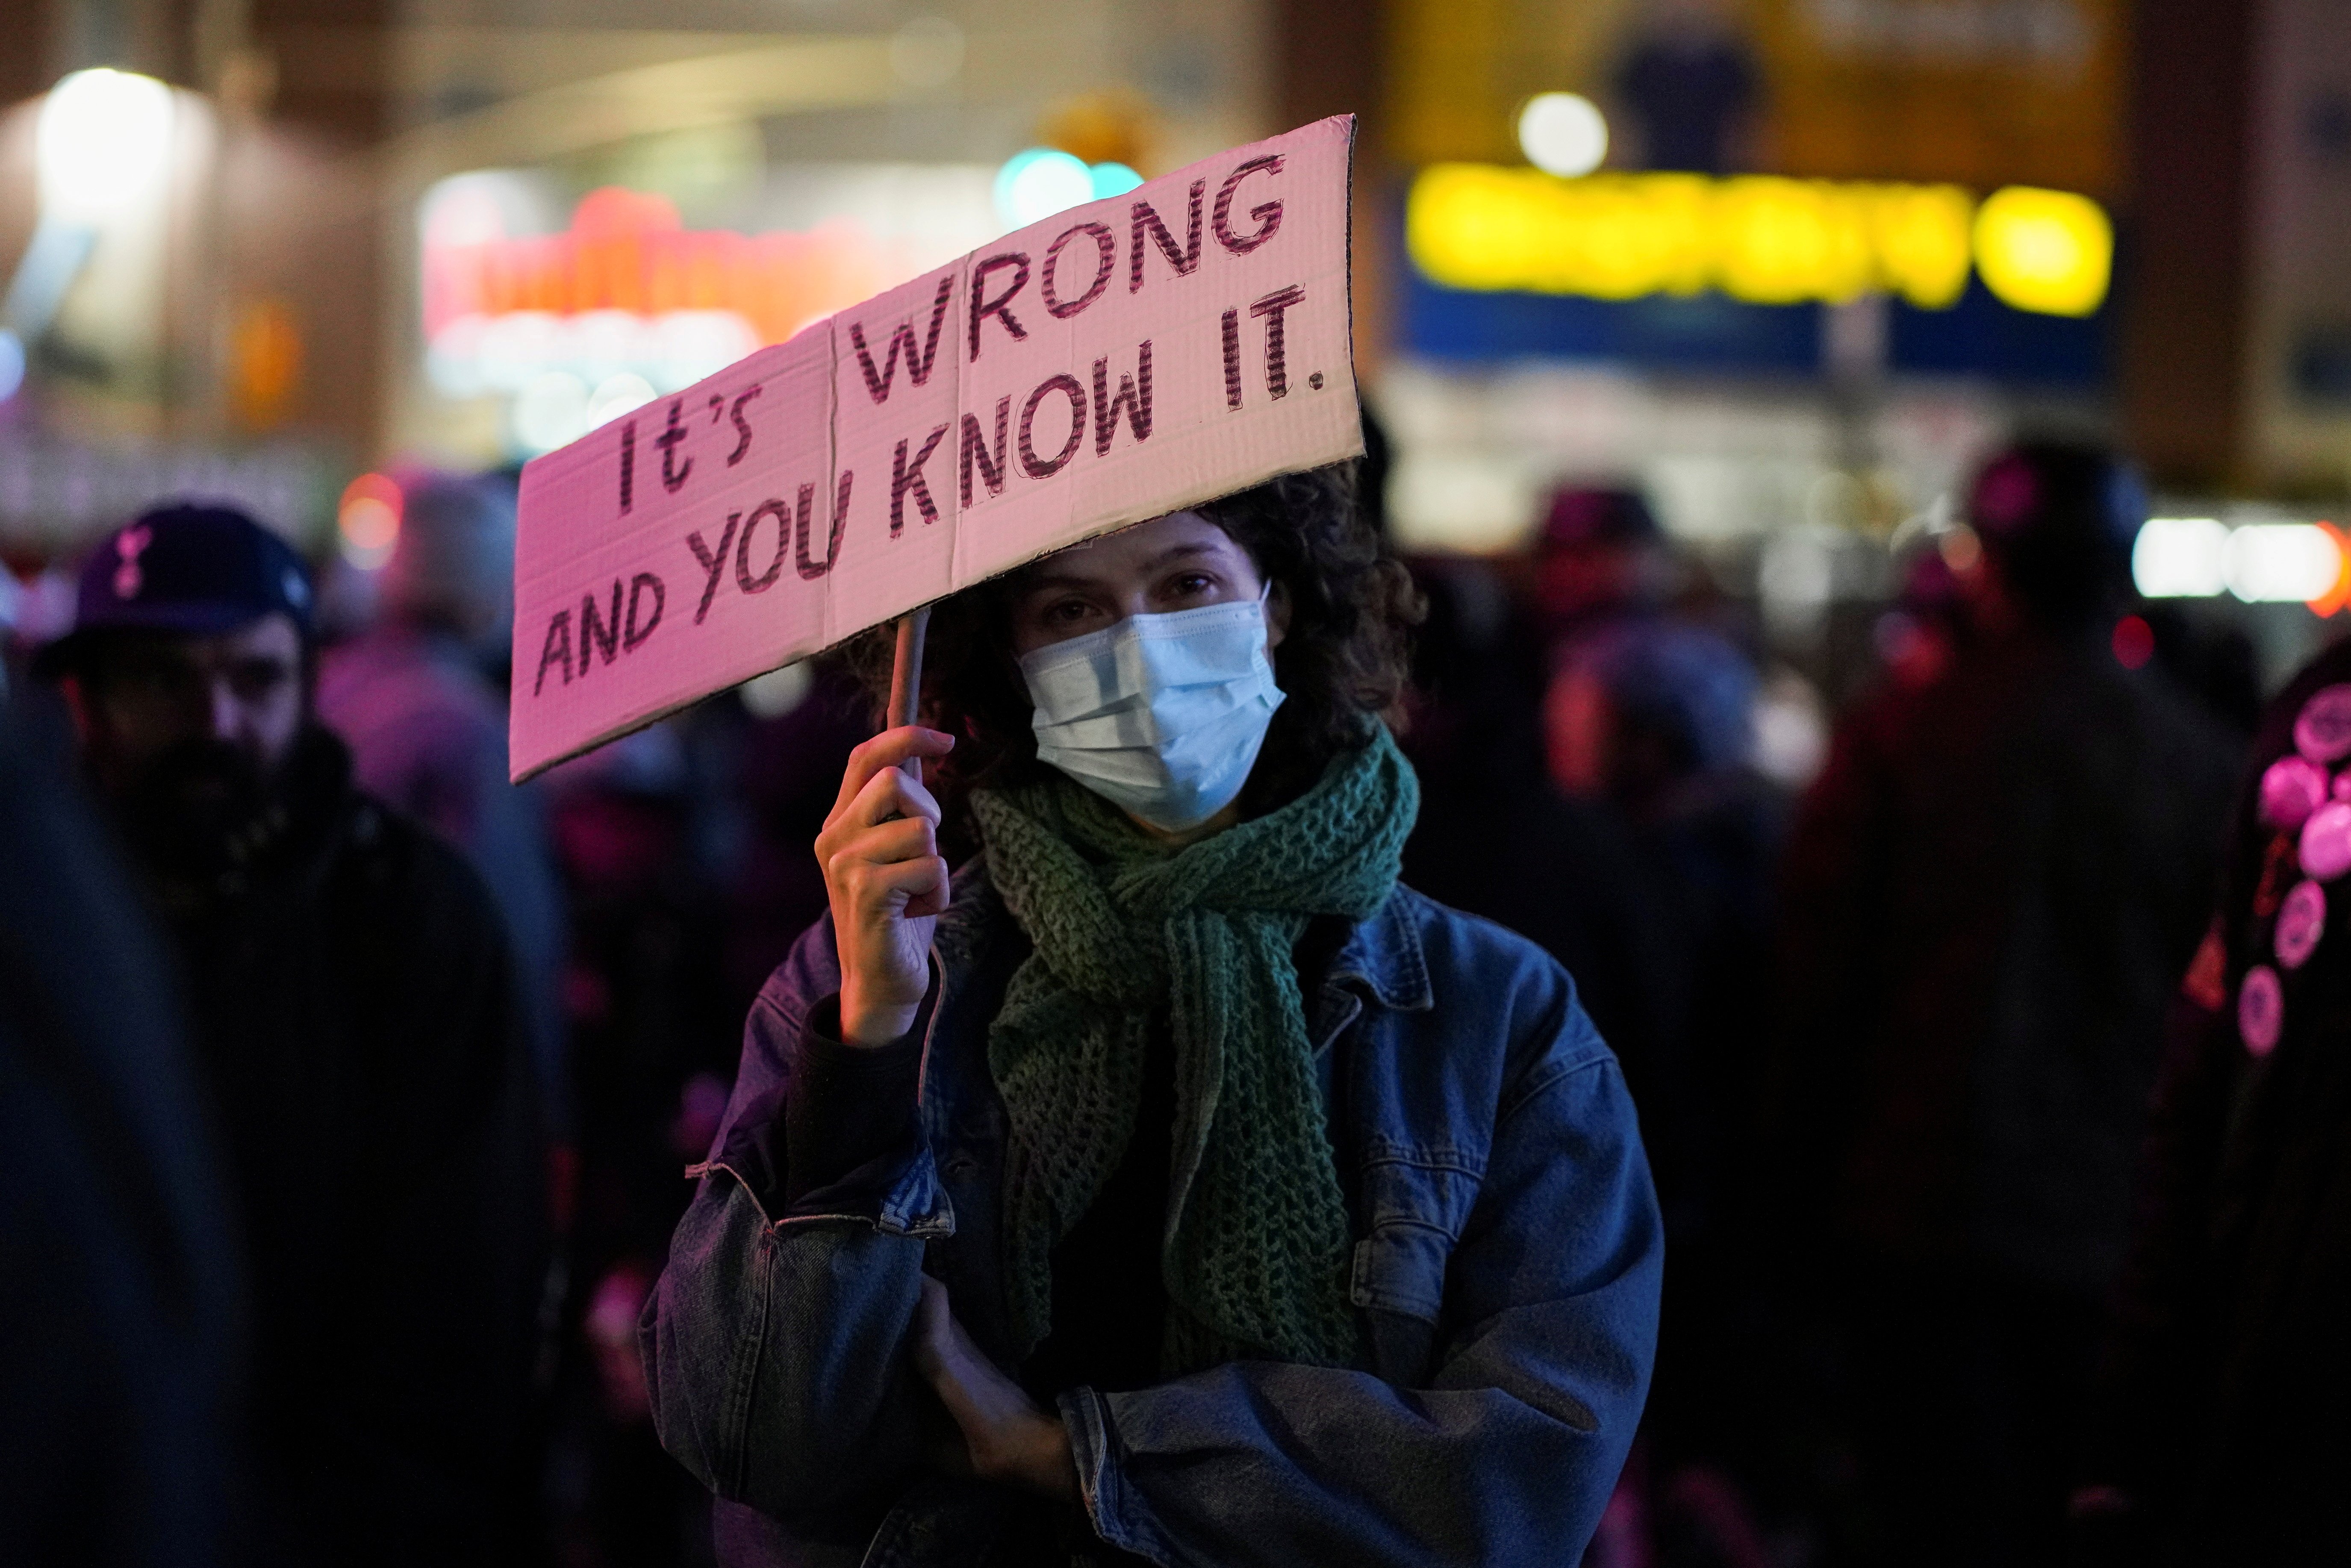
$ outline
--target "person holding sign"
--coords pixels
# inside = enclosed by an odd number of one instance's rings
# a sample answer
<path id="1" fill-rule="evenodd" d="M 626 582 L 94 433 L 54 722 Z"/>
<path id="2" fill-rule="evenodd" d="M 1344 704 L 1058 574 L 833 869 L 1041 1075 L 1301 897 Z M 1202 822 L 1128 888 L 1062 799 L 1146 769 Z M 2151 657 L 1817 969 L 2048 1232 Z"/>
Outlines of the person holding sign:
<path id="1" fill-rule="evenodd" d="M 817 847 L 831 902 L 755 1002 L 733 1103 L 641 1327 L 663 1443 L 719 1496 L 719 1555 L 727 1563 L 1573 1563 L 1610 1495 L 1644 1403 L 1656 1326 L 1662 1232 L 1631 1103 L 1566 974 L 1529 942 L 1425 900 L 1396 882 L 1418 787 L 1380 717 L 1398 695 L 1414 591 L 1362 522 L 1345 468 L 1287 476 L 1055 553 L 937 606 L 922 716 L 859 747 Z M 951 873 L 940 846 L 961 833 L 980 852 Z"/>

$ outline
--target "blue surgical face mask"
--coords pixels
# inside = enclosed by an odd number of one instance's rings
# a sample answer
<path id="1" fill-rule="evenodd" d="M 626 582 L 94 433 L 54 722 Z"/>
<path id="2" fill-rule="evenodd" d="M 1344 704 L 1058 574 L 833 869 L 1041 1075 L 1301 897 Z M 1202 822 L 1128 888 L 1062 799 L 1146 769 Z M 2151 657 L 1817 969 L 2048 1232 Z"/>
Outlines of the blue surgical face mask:
<path id="1" fill-rule="evenodd" d="M 1170 831 L 1188 831 L 1217 813 L 1238 795 L 1256 760 L 1272 714 L 1282 701 L 1268 653 L 1263 595 L 1257 601 L 1223 603 L 1165 614 L 1137 614 L 1096 632 L 1034 651 L 1019 662 L 1035 708 L 1032 723 L 1040 759 L 1142 820 Z"/>

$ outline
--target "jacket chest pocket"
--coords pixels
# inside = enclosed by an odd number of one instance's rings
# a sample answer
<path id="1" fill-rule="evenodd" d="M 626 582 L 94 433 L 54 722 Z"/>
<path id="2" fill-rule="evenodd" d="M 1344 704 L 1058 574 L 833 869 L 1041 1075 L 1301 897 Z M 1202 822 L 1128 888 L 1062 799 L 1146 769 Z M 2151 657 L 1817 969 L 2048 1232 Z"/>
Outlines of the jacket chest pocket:
<path id="1" fill-rule="evenodd" d="M 1426 1361 L 1443 1311 L 1447 1269 L 1481 1183 L 1482 1163 L 1459 1151 L 1390 1147 L 1373 1151 L 1362 1172 L 1361 1197 L 1367 1227 L 1354 1249 L 1351 1290 L 1353 1302 L 1367 1315 L 1380 1373 L 1392 1381 L 1414 1382 Z"/>

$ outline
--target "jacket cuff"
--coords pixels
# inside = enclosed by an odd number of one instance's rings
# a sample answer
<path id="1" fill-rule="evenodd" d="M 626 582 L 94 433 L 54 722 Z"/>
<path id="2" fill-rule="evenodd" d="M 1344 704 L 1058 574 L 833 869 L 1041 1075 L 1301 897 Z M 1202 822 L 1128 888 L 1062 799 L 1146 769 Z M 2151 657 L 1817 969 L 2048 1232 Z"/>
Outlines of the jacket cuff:
<path id="1" fill-rule="evenodd" d="M 895 1128 L 818 1175 L 822 1179 L 790 1196 L 775 1213 L 778 1228 L 795 1223 L 862 1221 L 883 1232 L 925 1239 L 953 1234 L 954 1218 L 921 1125 L 915 1093 L 921 1054 L 933 998 L 926 998 L 914 1029 L 903 1040 L 875 1052 L 853 1049 L 839 1041 L 837 998 L 826 998 L 811 1012 L 793 1044 L 791 1076 L 819 1103 L 841 1092 L 875 1097 L 865 1103 L 882 1110 Z M 810 1130 L 804 1112 L 820 1107 L 795 1100 L 789 1090 L 781 1131 L 789 1146 L 794 1133 Z M 776 1171 L 780 1185 L 790 1186 L 789 1172 Z M 843 1072 L 862 1082 L 843 1084 Z"/>
<path id="2" fill-rule="evenodd" d="M 1129 1519 L 1130 1502 L 1114 1458 L 1115 1440 L 1111 1428 L 1107 1404 L 1098 1392 L 1082 1385 L 1061 1394 L 1057 1402 L 1070 1442 L 1086 1511 L 1097 1534 L 1113 1546 L 1158 1563 L 1170 1563 L 1172 1556 L 1144 1520 Z"/>
<path id="3" fill-rule="evenodd" d="M 881 1161 L 899 1162 L 914 1141 L 922 1036 L 915 1032 L 878 1049 L 852 1048 L 839 1039 L 837 998 L 828 997 L 812 1009 L 791 1052 L 784 1113 L 785 1202 L 796 1207 L 809 1194 L 842 1182 L 862 1167 Z"/>

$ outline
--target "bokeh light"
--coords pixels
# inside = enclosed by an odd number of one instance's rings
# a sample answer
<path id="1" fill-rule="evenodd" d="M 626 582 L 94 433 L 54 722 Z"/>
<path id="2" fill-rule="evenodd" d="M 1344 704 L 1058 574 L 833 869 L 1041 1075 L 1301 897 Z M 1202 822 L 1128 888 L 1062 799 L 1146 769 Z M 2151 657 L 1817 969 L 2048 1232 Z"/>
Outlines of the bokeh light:
<path id="1" fill-rule="evenodd" d="M 600 382 L 589 399 L 586 413 L 586 428 L 596 428 L 624 413 L 653 401 L 656 391 L 646 379 L 632 372 L 623 371 L 607 377 Z"/>
<path id="2" fill-rule="evenodd" d="M 2226 591 L 2225 563 L 2230 529 L 2216 517 L 2152 517 L 2142 525 L 2133 544 L 2132 577 L 2137 592 L 2145 598 L 2212 597 Z"/>
<path id="3" fill-rule="evenodd" d="M 994 183 L 994 200 L 999 215 L 1008 225 L 1019 229 L 1094 198 L 1095 193 L 1093 170 L 1075 156 L 1055 149 L 1031 148 L 1014 155 L 1000 169 Z"/>
<path id="4" fill-rule="evenodd" d="M 2137 615 L 2127 615 L 2117 621 L 2112 632 L 2110 646 L 2116 659 L 2126 669 L 2137 670 L 2145 666 L 2155 653 L 2155 640 L 2152 629 L 2145 619 Z"/>
<path id="5" fill-rule="evenodd" d="M 1610 140 L 1605 120 L 1598 107 L 1582 95 L 1566 92 L 1546 92 L 1529 99 L 1518 116 L 1517 133 L 1520 148 L 1531 163 L 1551 174 L 1565 177 L 1583 176 L 1598 168 L 1605 158 Z"/>
<path id="6" fill-rule="evenodd" d="M 539 374 L 519 392 L 512 408 L 512 422 L 515 442 L 525 453 L 534 455 L 552 450 L 578 438 L 589 429 L 590 389 L 580 378 L 567 371 L 556 371 Z"/>
<path id="7" fill-rule="evenodd" d="M 149 198 L 160 185 L 171 159 L 173 108 L 172 90 L 162 82 L 148 76 L 101 68 L 74 72 L 61 79 L 45 98 L 37 121 L 36 148 L 44 216 L 68 222 L 93 222 Z"/>
<path id="8" fill-rule="evenodd" d="M 812 676 L 809 664 L 803 661 L 790 664 L 742 683 L 736 690 L 745 708 L 755 718 L 765 720 L 781 717 L 798 708 L 812 687 Z"/>
<path id="9" fill-rule="evenodd" d="M 2004 303 L 2022 310 L 2071 317 L 2089 316 L 2104 302 L 2109 284 L 2113 250 L 2112 226 L 2103 208 L 2085 196 L 2058 191 L 2012 185 L 1996 192 L 1985 201 L 1976 215 L 1974 243 L 1978 269 L 1991 291 Z"/>
<path id="10" fill-rule="evenodd" d="M 369 473 L 353 479 L 343 492 L 339 505 L 337 521 L 340 553 L 345 560 L 358 570 L 372 571 L 382 567 L 390 559 L 397 544 L 401 528 L 402 497 L 397 482 L 381 473 Z"/>
<path id="11" fill-rule="evenodd" d="M 2224 574 L 2230 592 L 2245 602 L 2293 602 L 2317 600 L 2334 589 L 2342 572 L 2342 554 L 2329 530 L 2307 523 L 2252 524 L 2236 528 L 2229 536 L 2224 555 Z"/>
<path id="12" fill-rule="evenodd" d="M 1092 194 L 1096 199 L 1115 196 L 1137 188 L 1144 183 L 1143 176 L 1135 170 L 1122 162 L 1107 162 L 1091 165 Z"/>

